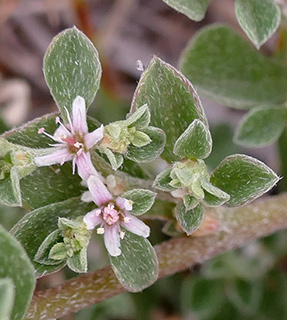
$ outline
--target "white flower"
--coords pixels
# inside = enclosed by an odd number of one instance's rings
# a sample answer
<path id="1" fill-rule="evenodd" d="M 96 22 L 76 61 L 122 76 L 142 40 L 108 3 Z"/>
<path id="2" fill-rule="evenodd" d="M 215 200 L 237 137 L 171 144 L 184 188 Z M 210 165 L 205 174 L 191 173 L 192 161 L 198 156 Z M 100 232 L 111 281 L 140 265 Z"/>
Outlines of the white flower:
<path id="1" fill-rule="evenodd" d="M 55 132 L 53 136 L 45 132 L 45 128 L 40 128 L 38 131 L 39 135 L 43 133 L 58 143 L 51 147 L 47 155 L 35 157 L 35 162 L 38 167 L 56 164 L 63 164 L 67 161 L 72 161 L 73 167 L 73 175 L 75 172 L 76 165 L 79 176 L 84 180 L 87 180 L 90 175 L 96 175 L 98 174 L 92 163 L 89 151 L 92 148 L 103 138 L 103 133 L 104 129 L 103 125 L 99 128 L 90 133 L 88 131 L 85 102 L 84 98 L 77 96 L 72 105 L 72 120 L 67 110 L 67 113 L 69 124 L 65 126 L 60 120 L 58 116 L 55 121 L 61 125 Z"/>
<path id="2" fill-rule="evenodd" d="M 88 230 L 91 230 L 98 226 L 97 231 L 98 234 L 103 234 L 106 248 L 111 256 L 118 256 L 121 254 L 120 243 L 120 239 L 123 239 L 125 232 L 120 228 L 123 227 L 127 230 L 137 235 L 147 238 L 150 233 L 150 228 L 145 223 L 138 219 L 128 212 L 132 210 L 132 206 L 129 200 L 119 197 L 114 200 L 112 195 L 102 181 L 96 176 L 90 176 L 87 182 L 91 197 L 98 207 L 85 215 L 83 219 L 86 224 Z M 87 200 L 86 195 L 84 200 Z"/>

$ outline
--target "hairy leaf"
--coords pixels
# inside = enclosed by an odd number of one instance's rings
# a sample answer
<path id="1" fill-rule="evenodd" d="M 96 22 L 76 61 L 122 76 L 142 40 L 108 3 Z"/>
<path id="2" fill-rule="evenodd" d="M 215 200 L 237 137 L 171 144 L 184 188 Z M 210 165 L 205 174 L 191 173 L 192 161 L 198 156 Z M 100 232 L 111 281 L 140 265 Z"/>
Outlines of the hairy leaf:
<path id="1" fill-rule="evenodd" d="M 194 37 L 185 50 L 181 58 L 181 69 L 186 76 L 191 80 L 201 93 L 222 104 L 231 107 L 245 109 L 260 105 L 264 105 L 281 104 L 287 100 L 287 93 L 286 89 L 287 85 L 287 68 L 275 63 L 269 58 L 265 57 L 258 52 L 235 32 L 227 27 L 220 25 L 204 28 Z"/>
<path id="2" fill-rule="evenodd" d="M 35 286 L 35 281 L 34 270 L 25 251 L 21 246 L 19 242 L 14 239 L 11 235 L 0 226 L 0 259 L 1 263 L 0 272 L 0 278 L 10 278 L 13 282 L 15 290 L 15 297 L 11 320 L 19 320 L 23 319 L 32 296 Z M 0 318 L 2 315 L 2 308 L 1 313 Z M 7 291 L 8 296 L 9 291 Z M 11 299 L 11 293 L 10 296 Z"/>
<path id="3" fill-rule="evenodd" d="M 162 0 L 171 7 L 183 14 L 184 14 L 192 20 L 196 21 L 200 21 L 204 18 L 207 7 L 210 1 L 211 0 Z"/>
<path id="4" fill-rule="evenodd" d="M 14 284 L 11 278 L 5 278 L 7 277 L 3 278 L 0 278 L 0 312 L 1 310 L 0 316 L 0 320 L 5 320 L 10 319 L 10 317 L 12 312 L 15 296 L 15 289 Z"/>
<path id="5" fill-rule="evenodd" d="M 276 142 L 281 135 L 286 125 L 287 117 L 287 108 L 277 108 L 256 108 L 251 110 L 241 121 L 237 130 L 235 134 L 235 142 L 241 145 L 251 147 L 262 147 L 272 143 Z"/>
<path id="6" fill-rule="evenodd" d="M 202 222 L 204 217 L 204 213 L 203 208 L 201 204 L 199 204 L 195 207 L 193 209 L 187 210 L 183 202 L 181 202 L 177 205 L 176 210 L 176 218 L 179 224 L 184 231 L 189 235 L 196 231 Z"/>
<path id="7" fill-rule="evenodd" d="M 126 231 L 124 238 L 121 241 L 121 248 L 122 252 L 120 256 L 114 257 L 110 257 L 112 267 L 118 279 L 124 288 L 132 292 L 137 292 L 141 291 L 155 282 L 158 277 L 158 263 L 155 251 L 148 240 Z"/>
<path id="8" fill-rule="evenodd" d="M 162 129 L 166 135 L 166 146 L 162 156 L 166 160 L 170 162 L 179 159 L 173 153 L 173 147 L 175 142 L 182 133 L 194 119 L 200 119 L 203 123 L 207 125 L 207 121 L 204 114 L 200 100 L 195 90 L 190 82 L 177 70 L 157 57 L 154 57 L 149 66 L 142 75 L 134 95 L 131 110 L 132 112 L 146 103 L 149 105 L 151 113 L 151 125 Z"/>
<path id="9" fill-rule="evenodd" d="M 257 49 L 269 39 L 277 29 L 280 23 L 281 17 L 281 12 L 279 7 L 273 1 L 267 0 L 236 0 L 235 5 L 235 10 L 238 22 L 249 38 L 253 42 Z"/>
<path id="10" fill-rule="evenodd" d="M 212 148 L 212 138 L 209 130 L 200 120 L 196 119 L 190 125 L 177 140 L 174 146 L 174 153 L 179 156 L 183 158 L 187 158 L 204 159 L 208 157 L 211 152 Z"/>
<path id="11" fill-rule="evenodd" d="M 101 67 L 97 51 L 92 42 L 80 31 L 75 27 L 62 32 L 55 37 L 47 50 L 44 60 L 44 73 L 46 81 L 64 119 L 67 123 L 67 114 L 66 110 L 71 111 L 73 101 L 78 95 L 84 98 L 88 107 L 93 100 L 99 87 L 101 75 Z"/>
<path id="12" fill-rule="evenodd" d="M 229 206 L 237 206 L 249 203 L 269 190 L 278 182 L 279 178 L 271 169 L 262 162 L 251 157 L 244 155 L 237 154 L 228 157 L 224 159 L 211 175 L 210 182 L 217 187 L 230 195 L 230 200 L 225 204 Z"/>
<path id="13" fill-rule="evenodd" d="M 52 265 L 43 265 L 33 261 L 38 249 L 49 234 L 58 229 L 58 218 L 60 217 L 73 219 L 79 216 L 84 216 L 87 212 L 91 211 L 93 204 L 88 204 L 80 201 L 79 197 L 48 205 L 44 207 L 34 210 L 27 214 L 12 228 L 11 232 L 20 242 L 33 262 L 36 272 L 36 276 L 40 277 L 56 271 L 63 267 L 64 264 Z"/>
<path id="14" fill-rule="evenodd" d="M 131 213 L 135 215 L 141 215 L 147 212 L 153 206 L 155 199 L 156 195 L 157 194 L 149 190 L 141 189 L 135 189 L 128 191 L 120 196 L 124 198 L 133 201 Z"/>

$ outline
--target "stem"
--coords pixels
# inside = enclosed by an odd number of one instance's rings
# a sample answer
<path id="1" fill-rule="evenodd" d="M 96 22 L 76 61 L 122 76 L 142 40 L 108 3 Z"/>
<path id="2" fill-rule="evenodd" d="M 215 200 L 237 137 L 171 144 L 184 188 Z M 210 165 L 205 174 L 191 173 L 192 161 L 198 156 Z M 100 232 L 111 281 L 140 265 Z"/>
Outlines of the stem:
<path id="1" fill-rule="evenodd" d="M 192 237 L 184 237 L 170 240 L 156 246 L 160 268 L 159 276 L 164 277 L 191 267 L 195 264 L 200 263 L 226 251 L 242 246 L 247 242 L 272 233 L 276 231 L 287 227 L 287 193 L 278 196 L 262 199 L 243 207 L 235 208 L 226 208 L 222 207 L 208 210 L 209 212 L 220 221 L 221 226 L 217 233 L 210 235 L 196 238 Z M 97 303 L 121 293 L 125 291 L 118 282 L 110 266 L 108 266 L 98 271 L 77 277 L 62 284 L 54 288 L 39 291 L 35 293 L 27 314 L 25 319 L 45 320 L 57 318 L 82 309 L 93 304 Z"/>

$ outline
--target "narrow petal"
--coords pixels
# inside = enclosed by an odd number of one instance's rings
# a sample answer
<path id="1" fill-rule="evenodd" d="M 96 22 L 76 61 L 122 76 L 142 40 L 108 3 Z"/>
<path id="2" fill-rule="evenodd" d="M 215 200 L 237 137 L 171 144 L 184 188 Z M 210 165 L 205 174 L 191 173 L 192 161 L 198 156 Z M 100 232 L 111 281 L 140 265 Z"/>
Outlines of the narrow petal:
<path id="1" fill-rule="evenodd" d="M 87 229 L 90 230 L 94 229 L 95 227 L 103 222 L 101 215 L 97 215 L 96 213 L 99 209 L 98 208 L 89 212 L 84 216 L 83 220 L 86 224 L 87 225 Z"/>
<path id="2" fill-rule="evenodd" d="M 67 138 L 67 136 L 71 136 L 72 138 L 72 135 L 70 131 L 68 131 L 68 129 L 63 126 L 59 126 L 54 133 L 53 138 L 54 136 L 54 140 L 58 142 L 63 143 L 62 138 L 66 136 Z"/>
<path id="3" fill-rule="evenodd" d="M 104 127 L 102 124 L 100 127 L 90 133 L 86 134 L 85 137 L 85 144 L 88 150 L 95 146 L 103 137 L 104 135 Z"/>
<path id="4" fill-rule="evenodd" d="M 55 164 L 63 164 L 64 162 L 72 160 L 73 156 L 74 155 L 70 154 L 66 147 L 62 148 L 51 148 L 51 153 L 47 154 L 47 155 L 35 157 L 34 162 L 35 160 L 35 164 L 40 167 L 45 166 L 49 166 Z"/>
<path id="5" fill-rule="evenodd" d="M 123 210 L 126 210 L 131 211 L 132 209 L 132 205 L 130 201 L 124 198 L 120 197 L 119 196 L 116 200 L 116 203 L 119 208 Z"/>
<path id="6" fill-rule="evenodd" d="M 111 194 L 101 180 L 97 176 L 93 176 L 93 175 L 87 180 L 87 184 L 93 198 L 93 200 L 97 205 L 99 207 L 108 202 L 112 200 L 113 200 L 113 198 Z"/>
<path id="7" fill-rule="evenodd" d="M 104 241 L 104 242 L 109 254 L 112 256 L 118 256 L 121 254 L 120 243 L 120 238 L 119 229 L 117 224 L 115 224 L 111 226 L 105 226 Z"/>
<path id="8" fill-rule="evenodd" d="M 73 102 L 72 111 L 73 119 L 72 117 L 73 126 L 73 130 L 81 134 L 85 134 L 88 133 L 88 129 L 86 117 L 86 107 L 84 98 L 77 96 L 75 100 Z"/>
<path id="9" fill-rule="evenodd" d="M 94 167 L 91 160 L 90 153 L 88 152 L 84 152 L 77 156 L 76 157 L 76 162 L 78 173 L 78 174 L 84 181 L 86 180 L 92 175 L 98 176 L 98 173 Z"/>
<path id="10" fill-rule="evenodd" d="M 150 228 L 143 222 L 129 213 L 125 212 L 125 216 L 130 219 L 129 220 L 128 222 L 122 221 L 121 224 L 124 228 L 131 232 L 135 234 L 143 237 L 146 238 L 149 236 L 150 232 Z"/>

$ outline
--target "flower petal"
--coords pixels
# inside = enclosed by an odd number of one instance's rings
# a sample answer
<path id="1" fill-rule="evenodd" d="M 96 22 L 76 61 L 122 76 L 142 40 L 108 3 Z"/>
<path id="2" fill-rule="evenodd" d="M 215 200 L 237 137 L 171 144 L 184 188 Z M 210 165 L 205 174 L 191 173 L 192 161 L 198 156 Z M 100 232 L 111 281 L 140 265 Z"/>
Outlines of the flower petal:
<path id="1" fill-rule="evenodd" d="M 87 181 L 87 184 L 93 198 L 93 200 L 97 205 L 99 207 L 103 205 L 112 200 L 113 200 L 113 197 L 106 187 L 100 179 L 99 177 L 95 176 L 91 175 Z"/>
<path id="2" fill-rule="evenodd" d="M 87 149 L 91 149 L 93 147 L 103 138 L 104 134 L 104 127 L 102 124 L 100 127 L 90 133 L 88 133 L 86 134 L 84 140 L 85 138 L 85 144 Z"/>
<path id="3" fill-rule="evenodd" d="M 55 164 L 62 164 L 68 161 L 72 160 L 73 156 L 67 149 L 66 146 L 63 148 L 51 148 L 51 153 L 48 154 L 43 156 L 39 156 L 34 158 L 35 164 L 40 167 L 45 166 L 49 166 Z"/>
<path id="4" fill-rule="evenodd" d="M 78 174 L 84 181 L 86 180 L 92 175 L 98 176 L 98 173 L 94 167 L 91 160 L 91 157 L 89 152 L 83 152 L 78 156 L 76 156 L 76 158 L 75 162 L 77 166 L 77 170 Z"/>
<path id="5" fill-rule="evenodd" d="M 72 115 L 73 115 L 72 119 L 73 125 L 73 130 L 81 134 L 86 134 L 88 131 L 88 129 L 86 117 L 86 107 L 84 98 L 80 97 L 82 96 L 77 96 L 73 102 L 72 111 Z"/>
<path id="6" fill-rule="evenodd" d="M 95 227 L 103 222 L 101 215 L 97 215 L 96 213 L 99 209 L 98 208 L 89 212 L 84 216 L 83 220 L 86 224 L 87 225 L 87 229 L 90 230 L 94 229 Z"/>
<path id="7" fill-rule="evenodd" d="M 104 241 L 104 242 L 109 254 L 112 256 L 118 256 L 121 254 L 120 243 L 120 238 L 119 229 L 117 224 L 115 224 L 111 226 L 105 226 Z"/>
<path id="8" fill-rule="evenodd" d="M 55 141 L 62 143 L 66 143 L 64 142 L 63 142 L 62 138 L 66 136 L 66 137 L 68 136 L 73 137 L 71 133 L 67 128 L 63 126 L 59 126 L 54 133 L 53 137 Z"/>
<path id="9" fill-rule="evenodd" d="M 125 216 L 129 218 L 129 220 L 128 222 L 122 221 L 121 224 L 124 228 L 131 232 L 135 234 L 143 237 L 146 238 L 150 235 L 150 228 L 143 222 L 129 213 L 125 212 Z"/>

